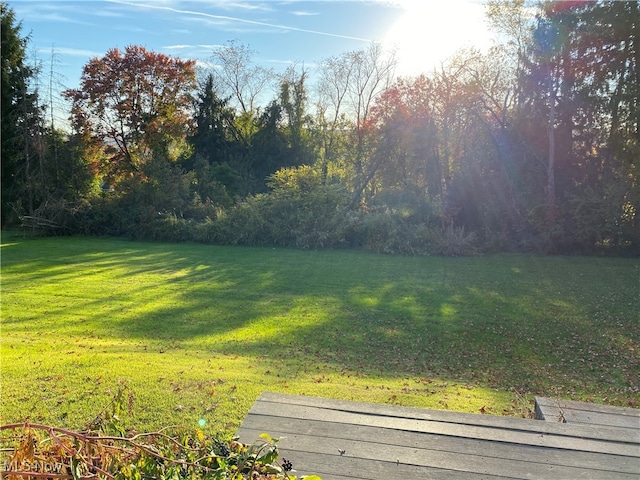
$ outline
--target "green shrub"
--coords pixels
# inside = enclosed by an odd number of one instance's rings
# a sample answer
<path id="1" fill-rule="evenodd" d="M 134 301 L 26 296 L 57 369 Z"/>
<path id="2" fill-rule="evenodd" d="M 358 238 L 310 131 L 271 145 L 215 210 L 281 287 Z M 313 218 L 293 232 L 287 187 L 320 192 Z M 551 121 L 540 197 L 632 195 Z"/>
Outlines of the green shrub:
<path id="1" fill-rule="evenodd" d="M 211 244 L 220 244 L 229 243 L 223 241 L 223 236 L 221 230 L 225 214 L 224 210 L 219 210 L 214 217 L 208 217 L 201 221 L 195 223 L 193 231 L 193 241 L 200 243 Z"/>
<path id="2" fill-rule="evenodd" d="M 215 227 L 215 234 L 211 237 L 217 239 L 217 243 L 233 245 L 240 245 L 253 246 L 270 244 L 270 230 L 264 217 L 266 206 L 268 199 L 265 194 L 259 194 L 240 201 L 217 219 Z"/>
<path id="3" fill-rule="evenodd" d="M 243 199 L 214 219 L 209 219 L 196 229 L 198 241 L 244 245 L 268 245 L 308 249 L 337 247 L 345 244 L 350 225 L 346 209 L 349 198 L 344 188 L 336 184 L 322 184 L 320 177 L 309 167 L 302 167 L 282 169 L 270 177 L 269 184 L 273 190 L 270 194 L 260 194 Z"/>
<path id="4" fill-rule="evenodd" d="M 367 250 L 379 253 L 393 253 L 393 245 L 397 243 L 399 226 L 397 218 L 385 213 L 375 212 L 364 216 L 361 230 L 362 246 Z"/>
<path id="5" fill-rule="evenodd" d="M 371 212 L 363 216 L 360 224 L 357 228 L 359 231 L 357 235 L 364 249 L 379 253 L 410 255 L 429 255 L 433 254 L 429 237 L 430 225 L 420 222 L 414 223 L 412 218 L 406 218 L 402 213 L 394 213 L 388 210 Z"/>
<path id="6" fill-rule="evenodd" d="M 196 238 L 195 230 L 196 222 L 192 219 L 180 217 L 172 212 L 159 212 L 147 226 L 148 229 L 145 235 L 145 239 L 150 240 L 172 242 L 185 242 L 192 241 Z"/>
<path id="7" fill-rule="evenodd" d="M 472 256 L 478 254 L 477 235 L 473 232 L 466 233 L 464 227 L 456 227 L 451 224 L 445 227 L 430 230 L 427 234 L 430 247 L 432 254 L 446 256 Z"/>
<path id="8" fill-rule="evenodd" d="M 340 185 L 334 184 L 319 185 L 309 191 L 304 191 L 294 195 L 289 192 L 278 190 L 272 194 L 268 216 L 273 232 L 273 236 L 280 235 L 281 244 L 305 249 L 328 248 L 334 248 L 344 244 L 349 224 L 346 210 L 349 198 L 345 190 Z"/>

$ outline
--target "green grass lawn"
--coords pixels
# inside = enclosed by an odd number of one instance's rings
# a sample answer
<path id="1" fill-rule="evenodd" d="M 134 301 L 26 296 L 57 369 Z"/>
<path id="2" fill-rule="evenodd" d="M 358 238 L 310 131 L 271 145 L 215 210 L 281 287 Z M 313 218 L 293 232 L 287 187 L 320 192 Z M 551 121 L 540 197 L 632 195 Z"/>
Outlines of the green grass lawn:
<path id="1" fill-rule="evenodd" d="M 87 238 L 26 239 L 5 234 L 2 241 L 1 423 L 29 420 L 78 429 L 108 405 L 122 381 L 129 385 L 134 409 L 124 420 L 127 425 L 142 431 L 177 424 L 195 427 L 202 418 L 210 429 L 230 435 L 238 426 L 260 392 L 271 391 L 442 409 L 527 416 L 535 394 L 639 407 L 640 403 L 640 296 L 640 260 L 630 259 L 505 255 L 470 258 L 396 257 L 349 251 L 311 251 L 132 242 L 120 240 Z"/>

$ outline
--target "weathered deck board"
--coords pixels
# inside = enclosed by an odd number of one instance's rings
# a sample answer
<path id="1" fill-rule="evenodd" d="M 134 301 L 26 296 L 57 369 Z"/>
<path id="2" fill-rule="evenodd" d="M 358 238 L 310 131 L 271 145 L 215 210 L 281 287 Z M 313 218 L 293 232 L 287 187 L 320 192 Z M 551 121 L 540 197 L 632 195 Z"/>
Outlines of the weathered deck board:
<path id="1" fill-rule="evenodd" d="M 255 441 L 261 433 L 266 432 L 275 437 L 284 437 L 280 443 L 281 456 L 292 461 L 298 474 L 316 473 L 326 480 L 336 479 L 455 478 L 568 478 L 637 479 L 640 475 L 640 437 L 629 432 L 628 438 L 621 440 L 616 436 L 617 427 L 561 424 L 533 420 L 429 410 L 298 396 L 263 393 L 255 403 L 238 432 L 241 441 L 249 443 Z"/>
<path id="2" fill-rule="evenodd" d="M 431 450 L 435 452 L 453 452 L 469 456 L 476 455 L 490 443 L 490 450 L 482 453 L 483 457 L 518 461 L 539 462 L 542 456 L 547 456 L 548 460 L 557 463 L 561 461 L 567 466 L 596 468 L 604 462 L 611 460 L 616 460 L 616 469 L 630 473 L 635 473 L 635 465 L 629 460 L 633 456 L 612 455 L 590 451 L 574 451 L 568 458 L 564 452 L 559 453 L 552 448 L 512 443 L 488 439 L 467 438 L 462 436 L 431 434 L 423 432 L 408 431 L 385 428 L 354 425 L 349 428 L 349 438 L 336 439 L 336 443 L 357 442 L 365 442 L 374 446 L 374 450 L 392 446 L 402 449 L 408 449 L 406 455 L 412 456 L 414 450 Z M 327 438 L 332 438 L 337 428 L 345 428 L 332 422 L 295 419 L 283 419 L 282 417 L 248 418 L 242 428 L 256 430 L 264 429 L 258 433 L 285 430 L 290 433 L 286 438 L 293 438 L 290 434 Z M 336 453 L 338 448 L 347 450 L 345 445 L 336 446 L 327 448 L 328 453 Z M 399 456 L 391 456 L 389 461 L 395 461 Z M 420 462 L 419 457 L 411 462 Z"/>
<path id="3" fill-rule="evenodd" d="M 629 429 L 629 433 L 636 436 L 640 434 L 640 410 L 626 407 L 615 407 L 590 403 L 539 397 L 535 397 L 535 408 L 537 418 L 548 421 L 572 424 L 593 425 Z"/>

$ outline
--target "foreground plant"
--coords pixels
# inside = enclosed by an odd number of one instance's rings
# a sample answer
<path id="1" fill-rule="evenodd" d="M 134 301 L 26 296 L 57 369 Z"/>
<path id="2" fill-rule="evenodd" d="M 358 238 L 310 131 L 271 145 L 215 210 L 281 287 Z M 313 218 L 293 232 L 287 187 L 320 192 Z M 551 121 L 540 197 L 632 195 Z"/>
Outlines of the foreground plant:
<path id="1" fill-rule="evenodd" d="M 101 412 L 82 432 L 48 425 L 27 422 L 10 424 L 0 426 L 1 463 L 0 468 L 0 478 L 14 479 L 33 478 L 66 479 L 141 479 L 145 478 L 166 479 L 209 479 L 250 480 L 282 479 L 299 480 L 290 473 L 293 464 L 284 458 L 278 463 L 278 439 L 274 439 L 264 432 L 254 444 L 242 444 L 235 439 L 225 440 L 207 435 L 200 428 L 194 431 L 178 427 L 168 427 L 152 433 L 126 433 L 120 422 L 119 415 L 126 403 L 131 410 L 133 399 L 131 393 L 125 397 L 126 388 L 121 388 L 106 412 Z M 320 480 L 318 476 L 306 476 L 299 479 Z"/>
<path id="2" fill-rule="evenodd" d="M 278 456 L 277 441 L 266 434 L 262 434 L 260 440 L 251 445 L 239 443 L 235 439 L 227 442 L 205 435 L 200 429 L 191 434 L 173 429 L 164 429 L 158 432 L 138 434 L 129 437 L 109 436 L 94 432 L 78 432 L 42 424 L 20 423 L 0 426 L 2 433 L 3 453 L 2 477 L 7 479 L 32 478 L 88 479 L 93 478 L 120 479 L 160 478 L 183 479 L 299 479 L 290 473 L 292 463 L 283 458 L 281 464 L 277 463 Z M 319 480 L 318 476 L 305 476 L 306 480 Z"/>

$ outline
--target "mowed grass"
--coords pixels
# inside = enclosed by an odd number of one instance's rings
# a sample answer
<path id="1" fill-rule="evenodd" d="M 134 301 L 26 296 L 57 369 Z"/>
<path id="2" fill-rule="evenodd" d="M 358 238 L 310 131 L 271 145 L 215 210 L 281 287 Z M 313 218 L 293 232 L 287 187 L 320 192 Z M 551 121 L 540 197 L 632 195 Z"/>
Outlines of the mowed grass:
<path id="1" fill-rule="evenodd" d="M 261 391 L 271 391 L 432 408 L 520 416 L 529 415 L 534 394 L 638 407 L 640 403 L 640 296 L 640 260 L 631 259 L 503 255 L 472 258 L 396 257 L 349 251 L 316 251 L 147 243 L 95 238 L 57 238 L 29 239 L 5 234 L 2 241 L 1 424 L 29 420 L 80 429 L 108 405 L 122 382 L 129 386 L 133 409 L 123 420 L 127 426 L 144 432 L 175 424 L 196 427 L 201 419 L 207 422 L 207 429 L 229 435 L 235 431 Z"/>

